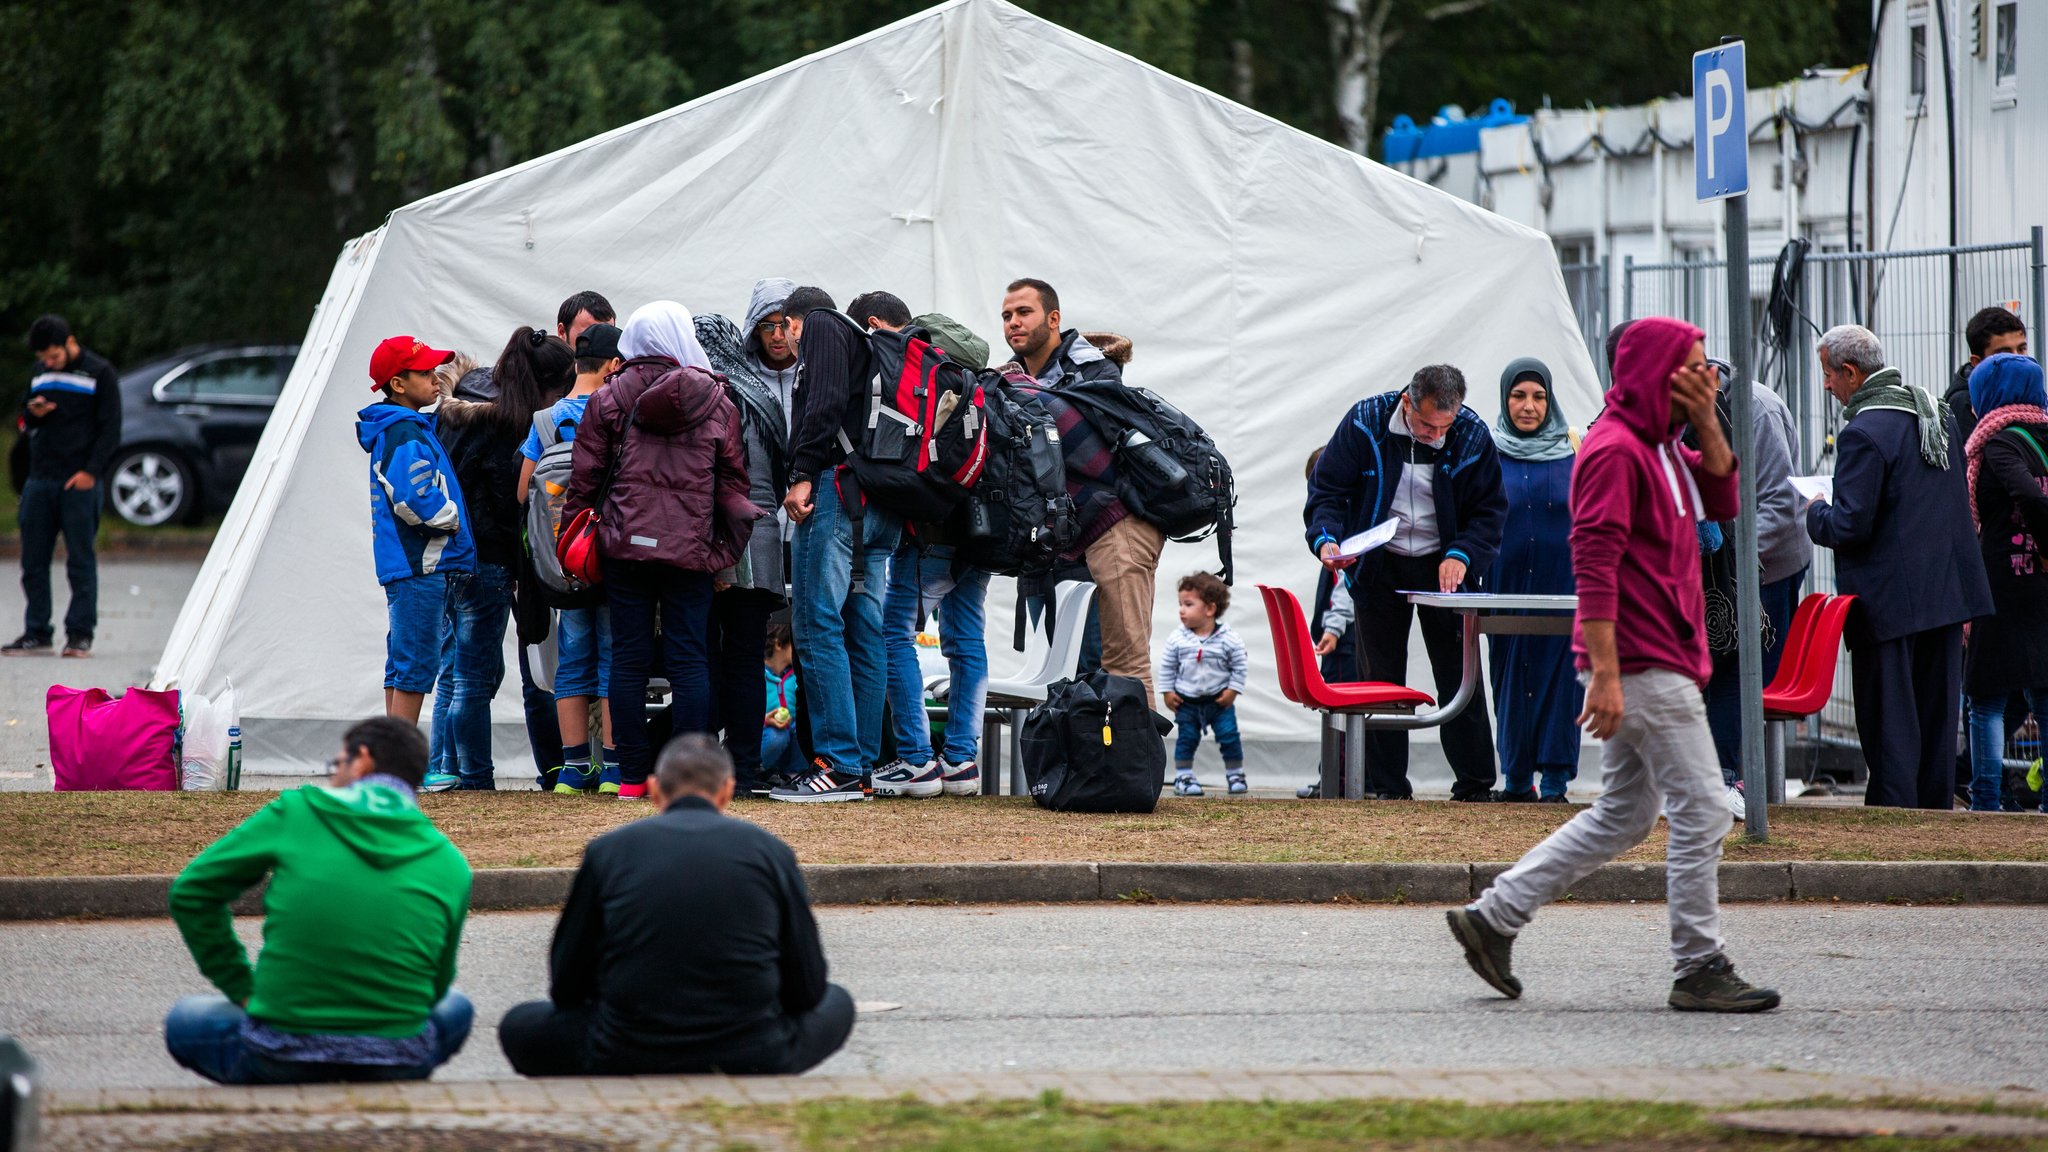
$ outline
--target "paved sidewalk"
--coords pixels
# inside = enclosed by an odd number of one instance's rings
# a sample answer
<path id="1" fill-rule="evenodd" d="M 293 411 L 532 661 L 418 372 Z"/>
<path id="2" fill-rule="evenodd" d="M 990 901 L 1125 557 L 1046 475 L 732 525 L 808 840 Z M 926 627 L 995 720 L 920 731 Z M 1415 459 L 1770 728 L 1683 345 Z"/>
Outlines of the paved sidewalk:
<path id="1" fill-rule="evenodd" d="M 738 1137 L 757 1147 L 783 1147 L 786 1133 L 733 1129 L 730 1118 L 673 1115 L 694 1105 L 774 1106 L 831 1098 L 883 1099 L 913 1096 L 938 1104 L 982 1099 L 1030 1099 L 1052 1089 L 1077 1102 L 1115 1104 L 1233 1100 L 1319 1101 L 1361 1099 L 1441 1100 L 1486 1105 L 1573 1099 L 1631 1100 L 1727 1107 L 1825 1097 L 1840 1100 L 1899 1098 L 1977 1103 L 1990 1099 L 2007 1108 L 2048 1108 L 2048 1094 L 2009 1090 L 1990 1093 L 1917 1081 L 1772 1070 L 1587 1067 L 1549 1070 L 1340 1070 L 1318 1067 L 1229 1073 L 1115 1072 L 891 1077 L 833 1076 L 735 1078 L 704 1076 L 253 1088 L 107 1089 L 60 1092 L 51 1100 L 47 1129 L 50 1149 L 89 1152 L 242 1136 L 254 1146 L 287 1133 L 354 1133 L 361 1139 L 393 1140 L 401 1132 L 433 1132 L 438 1146 L 505 1149 L 598 1148 L 689 1150 L 728 1147 Z"/>

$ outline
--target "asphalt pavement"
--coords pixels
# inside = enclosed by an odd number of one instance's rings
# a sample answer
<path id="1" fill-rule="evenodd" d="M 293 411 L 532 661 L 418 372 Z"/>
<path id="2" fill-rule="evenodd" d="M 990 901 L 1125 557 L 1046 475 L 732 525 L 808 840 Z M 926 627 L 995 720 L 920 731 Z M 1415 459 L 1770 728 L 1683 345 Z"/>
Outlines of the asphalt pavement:
<path id="1" fill-rule="evenodd" d="M 2048 1009 L 2033 991 L 2048 926 L 2035 908 L 1735 907 L 1726 914 L 1729 951 L 1743 974 L 1784 992 L 1784 1008 L 1744 1018 L 1675 1013 L 1663 1006 L 1669 980 L 1663 905 L 1552 907 L 1522 936 L 1515 963 L 1528 991 L 1517 1003 L 1497 998 L 1468 972 L 1436 908 L 1367 906 L 834 907 L 819 914 L 833 973 L 860 1001 L 901 1006 L 863 1015 L 849 1046 L 820 1071 L 881 1076 L 1104 1069 L 1210 1070 L 1295 1067 L 1528 1069 L 1569 1066 L 1745 1066 L 1904 1077 L 1963 1085 L 2048 1089 L 2048 1065 L 2039 1058 Z M 159 1021 L 176 996 L 206 990 L 168 921 L 0 924 L 0 1027 L 23 1037 L 59 1088 L 196 1085 L 162 1053 Z M 478 1033 L 441 1077 L 455 1080 L 509 1077 L 491 1026 L 513 1003 L 543 995 L 552 914 L 510 913 L 473 916 L 466 934 L 459 985 L 478 1002 Z M 260 925 L 247 919 L 238 925 L 253 948 Z"/>

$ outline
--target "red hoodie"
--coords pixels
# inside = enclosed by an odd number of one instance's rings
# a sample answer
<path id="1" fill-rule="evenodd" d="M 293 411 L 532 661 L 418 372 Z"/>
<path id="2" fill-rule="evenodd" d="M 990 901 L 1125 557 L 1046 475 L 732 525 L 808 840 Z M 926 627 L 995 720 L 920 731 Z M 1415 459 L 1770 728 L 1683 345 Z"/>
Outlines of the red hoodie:
<path id="1" fill-rule="evenodd" d="M 1583 629 L 1584 621 L 1614 621 L 1620 671 L 1626 674 L 1660 667 L 1691 676 L 1704 687 L 1711 675 L 1696 521 L 1734 519 L 1740 502 L 1736 471 L 1717 478 L 1703 468 L 1701 454 L 1680 445 L 1670 428 L 1671 376 L 1703 333 L 1692 325 L 1671 318 L 1650 318 L 1631 324 L 1618 345 L 1605 414 L 1586 435 L 1573 474 L 1571 547 L 1579 605 L 1572 639 L 1579 669 L 1590 669 Z"/>

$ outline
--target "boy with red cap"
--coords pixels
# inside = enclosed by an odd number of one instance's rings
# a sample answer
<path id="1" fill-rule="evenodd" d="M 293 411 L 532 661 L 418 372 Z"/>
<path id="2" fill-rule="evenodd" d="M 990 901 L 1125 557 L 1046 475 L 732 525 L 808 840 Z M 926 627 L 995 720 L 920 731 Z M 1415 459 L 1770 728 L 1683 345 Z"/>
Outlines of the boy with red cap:
<path id="1" fill-rule="evenodd" d="M 387 660 L 384 680 L 386 713 L 416 724 L 424 695 L 434 687 L 453 598 L 475 567 L 476 555 L 467 512 L 449 459 L 434 433 L 434 418 L 421 412 L 439 399 L 432 370 L 452 358 L 453 352 L 434 349 L 408 335 L 381 341 L 370 358 L 370 377 L 385 399 L 359 411 L 357 440 L 370 456 L 370 491 L 377 576 L 386 593 L 388 609 Z M 428 791 L 454 784 L 430 773 Z"/>
<path id="2" fill-rule="evenodd" d="M 1733 520 L 1738 508 L 1736 461 L 1715 414 L 1716 380 L 1707 365 L 1701 330 L 1673 318 L 1649 318 L 1633 323 L 1619 341 L 1605 413 L 1584 439 L 1572 481 L 1570 544 L 1578 598 L 1573 646 L 1586 698 L 1580 725 L 1605 744 L 1601 796 L 1494 881 L 1475 903 L 1446 914 L 1473 970 L 1508 998 L 1520 998 L 1523 984 L 1511 972 L 1510 953 L 1516 936 L 1541 908 L 1608 861 L 1645 840 L 1662 811 L 1668 823 L 1666 874 L 1670 944 L 1677 977 L 1667 1002 L 1677 1010 L 1722 1012 L 1766 1011 L 1779 1005 L 1779 993 L 1741 980 L 1724 954 L 1718 915 L 1718 865 L 1731 821 L 1701 694 L 1711 675 L 1695 526 L 1700 520 Z M 1687 423 L 1697 432 L 1697 452 L 1678 441 Z"/>

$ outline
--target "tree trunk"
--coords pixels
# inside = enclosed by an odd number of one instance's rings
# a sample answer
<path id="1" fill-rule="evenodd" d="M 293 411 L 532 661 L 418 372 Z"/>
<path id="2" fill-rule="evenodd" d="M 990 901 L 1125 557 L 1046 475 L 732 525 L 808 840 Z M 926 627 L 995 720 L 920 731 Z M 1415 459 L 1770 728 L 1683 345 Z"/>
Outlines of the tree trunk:
<path id="1" fill-rule="evenodd" d="M 1377 127 L 1378 105 L 1384 64 L 1387 54 L 1402 35 L 1399 30 L 1388 32 L 1387 27 L 1396 0 L 1370 0 L 1362 32 L 1363 75 L 1362 80 L 1363 91 L 1359 116 L 1365 137 L 1369 142 Z M 1359 147 L 1358 152 L 1365 153 L 1367 148 Z"/>
<path id="2" fill-rule="evenodd" d="M 419 92 L 426 94 L 433 109 L 439 110 L 438 79 L 438 57 L 432 20 L 427 14 L 419 15 L 414 54 L 405 67 L 408 77 L 417 79 Z M 407 201 L 417 200 L 435 191 L 437 176 L 427 158 L 423 155 L 418 162 L 407 165 L 408 173 L 402 185 Z"/>
<path id="3" fill-rule="evenodd" d="M 346 81 L 337 45 L 339 40 L 338 16 L 333 1 L 320 6 L 320 38 L 318 88 L 322 123 L 328 146 L 327 182 L 336 235 L 343 238 L 351 235 L 361 218 L 362 206 L 358 187 L 359 165 L 353 128 L 343 94 Z"/>
<path id="4" fill-rule="evenodd" d="M 1338 143 L 1363 156 L 1369 147 L 1369 130 L 1365 115 L 1368 62 L 1366 58 L 1365 17 L 1362 0 L 1330 0 L 1328 12 L 1333 70 L 1332 104 Z"/>
<path id="5" fill-rule="evenodd" d="M 1235 0 L 1234 9 L 1235 35 L 1231 42 L 1231 85 L 1233 98 L 1243 105 L 1254 106 L 1255 84 L 1253 47 L 1249 35 L 1251 21 L 1248 0 Z"/>

